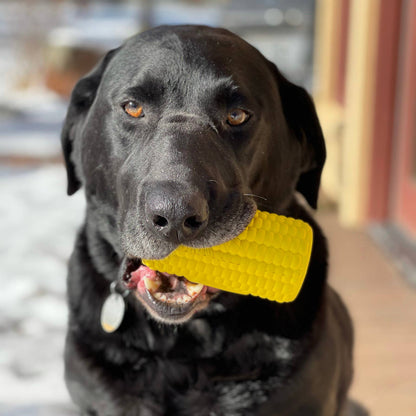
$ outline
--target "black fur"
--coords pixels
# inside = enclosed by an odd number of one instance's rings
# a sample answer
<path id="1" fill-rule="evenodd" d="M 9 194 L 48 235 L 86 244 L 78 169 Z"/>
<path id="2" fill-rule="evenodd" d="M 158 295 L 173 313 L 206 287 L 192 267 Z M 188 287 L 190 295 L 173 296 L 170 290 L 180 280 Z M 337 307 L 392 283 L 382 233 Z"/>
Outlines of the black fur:
<path id="1" fill-rule="evenodd" d="M 325 147 L 322 133 L 312 100 L 303 89 L 292 84 L 253 47 L 226 30 L 192 26 L 157 28 L 131 38 L 120 48 L 110 52 L 94 70 L 77 84 L 74 90 L 62 134 L 63 149 L 68 173 L 68 194 L 84 186 L 87 200 L 86 219 L 79 233 L 69 266 L 68 293 L 70 316 L 66 347 L 66 380 L 71 396 L 84 414 L 105 416 L 132 415 L 215 416 L 266 415 L 293 416 L 342 416 L 352 375 L 352 329 L 350 319 L 340 299 L 327 284 L 327 245 L 320 228 L 294 195 L 298 190 L 312 207 L 316 207 L 321 172 L 325 159 Z M 311 261 L 305 283 L 298 298 L 292 303 L 284 304 L 224 292 L 212 299 L 207 307 L 179 325 L 163 324 L 153 319 L 134 296 L 128 295 L 126 315 L 120 328 L 113 334 L 104 333 L 100 326 L 100 309 L 109 291 L 110 283 L 120 277 L 125 257 L 162 257 L 182 243 L 197 247 L 209 246 L 233 238 L 247 225 L 256 208 L 303 219 L 313 226 L 314 242 Z M 209 216 L 201 228 L 190 235 L 159 234 L 151 228 L 147 211 L 159 203 L 168 211 L 188 215 L 189 206 Z M 246 109 L 252 117 L 244 124 L 234 128 L 225 123 L 227 112 L 236 107 Z M 122 104 L 132 98 L 144 105 L 144 118 L 134 119 L 123 113 Z"/>

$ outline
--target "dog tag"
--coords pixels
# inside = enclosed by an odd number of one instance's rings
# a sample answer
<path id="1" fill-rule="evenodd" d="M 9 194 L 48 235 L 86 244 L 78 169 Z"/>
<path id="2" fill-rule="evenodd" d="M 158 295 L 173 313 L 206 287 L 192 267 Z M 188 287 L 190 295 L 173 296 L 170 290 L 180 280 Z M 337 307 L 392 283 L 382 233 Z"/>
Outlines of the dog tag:
<path id="1" fill-rule="evenodd" d="M 117 330 L 121 324 L 123 320 L 125 312 L 125 302 L 123 296 L 115 291 L 115 285 L 112 284 L 110 288 L 111 292 L 104 302 L 101 311 L 101 325 L 104 331 L 108 333 L 111 333 Z"/>

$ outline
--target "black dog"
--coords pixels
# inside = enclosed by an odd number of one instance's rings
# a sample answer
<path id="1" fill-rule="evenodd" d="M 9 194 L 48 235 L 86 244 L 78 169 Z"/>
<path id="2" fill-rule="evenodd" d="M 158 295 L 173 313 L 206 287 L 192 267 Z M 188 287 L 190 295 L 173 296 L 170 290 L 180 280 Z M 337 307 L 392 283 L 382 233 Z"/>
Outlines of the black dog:
<path id="1" fill-rule="evenodd" d="M 68 284 L 70 316 L 66 348 L 66 379 L 70 394 L 85 415 L 152 415 L 227 416 L 250 415 L 331 416 L 344 414 L 352 372 L 352 329 L 350 319 L 339 297 L 327 286 L 327 244 L 321 231 L 295 194 L 297 190 L 315 209 L 326 148 L 313 103 L 305 90 L 290 83 L 256 49 L 226 30 L 191 26 L 157 28 L 133 37 L 120 48 L 109 52 L 99 65 L 75 86 L 62 135 L 62 140 L 68 175 L 68 194 L 73 194 L 82 185 L 85 189 L 88 209 L 70 261 Z M 196 247 L 212 246 L 234 238 L 247 226 L 257 208 L 306 220 L 314 229 L 314 246 L 306 280 L 297 300 L 286 305 L 191 284 L 186 278 L 155 272 L 141 264 L 141 258 L 162 258 L 181 244 Z M 100 311 L 114 281 L 131 289 L 125 299 L 126 311 L 120 328 L 108 334 L 100 327 Z"/>

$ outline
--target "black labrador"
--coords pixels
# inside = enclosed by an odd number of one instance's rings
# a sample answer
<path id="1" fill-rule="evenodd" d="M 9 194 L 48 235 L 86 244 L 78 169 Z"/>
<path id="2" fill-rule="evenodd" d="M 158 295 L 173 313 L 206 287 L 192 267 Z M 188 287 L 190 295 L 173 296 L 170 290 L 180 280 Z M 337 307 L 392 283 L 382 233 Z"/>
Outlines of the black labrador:
<path id="1" fill-rule="evenodd" d="M 325 161 L 325 143 L 312 100 L 305 90 L 291 83 L 254 48 L 227 30 L 196 26 L 159 27 L 130 38 L 120 48 L 110 51 L 91 73 L 76 83 L 61 137 L 68 175 L 68 194 L 72 194 L 83 186 L 88 208 L 69 263 L 68 294 L 70 314 L 65 356 L 67 385 L 72 398 L 84 415 L 115 416 L 119 415 L 228 416 L 251 415 L 330 416 L 346 414 L 348 389 L 352 378 L 352 326 L 346 310 L 338 295 L 327 285 L 327 244 L 321 230 L 308 212 L 305 201 L 316 209 L 321 172 Z M 193 276 L 180 277 L 151 270 L 140 262 L 142 258 L 163 258 L 181 244 L 196 247 L 212 246 L 234 238 L 247 226 L 257 208 L 307 221 L 314 229 L 313 251 L 305 283 L 295 302 L 282 304 L 250 296 L 242 296 L 191 283 Z M 110 334 L 100 327 L 100 312 L 111 288 L 123 295 L 126 308 L 120 327 Z"/>

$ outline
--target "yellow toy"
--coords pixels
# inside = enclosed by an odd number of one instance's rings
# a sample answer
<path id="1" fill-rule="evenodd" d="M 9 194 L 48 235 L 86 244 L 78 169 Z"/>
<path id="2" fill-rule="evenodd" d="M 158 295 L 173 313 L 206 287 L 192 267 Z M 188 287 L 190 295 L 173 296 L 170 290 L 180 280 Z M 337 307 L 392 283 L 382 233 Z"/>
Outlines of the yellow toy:
<path id="1" fill-rule="evenodd" d="M 302 286 L 308 267 L 311 253 L 313 237 L 312 227 L 303 221 L 267 212 L 257 211 L 253 219 L 245 230 L 238 236 L 232 240 L 217 246 L 198 249 L 181 246 L 164 259 L 156 260 L 143 260 L 144 264 L 155 270 L 179 276 L 189 277 L 192 281 L 223 290 L 240 294 L 248 294 L 283 303 L 295 300 Z"/>

